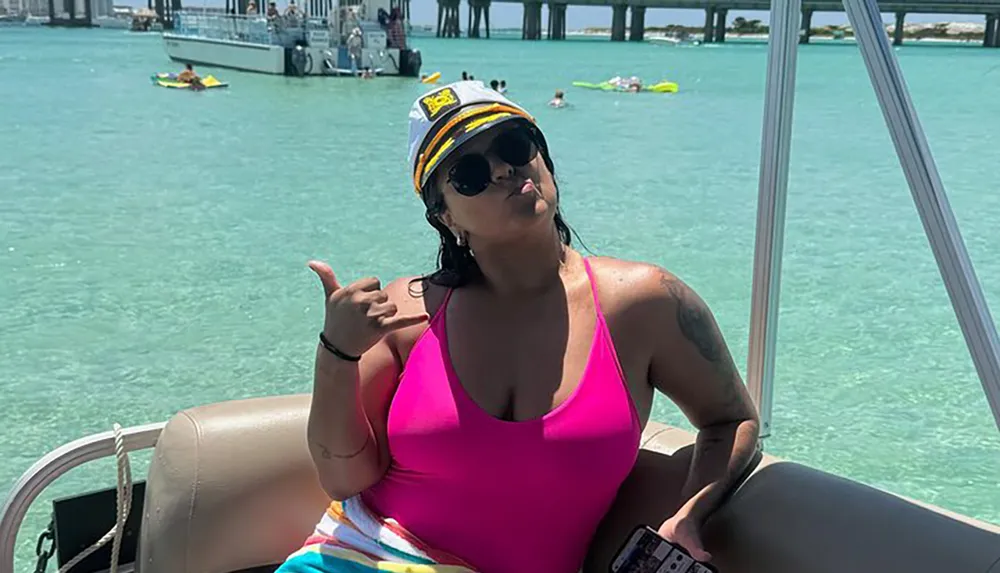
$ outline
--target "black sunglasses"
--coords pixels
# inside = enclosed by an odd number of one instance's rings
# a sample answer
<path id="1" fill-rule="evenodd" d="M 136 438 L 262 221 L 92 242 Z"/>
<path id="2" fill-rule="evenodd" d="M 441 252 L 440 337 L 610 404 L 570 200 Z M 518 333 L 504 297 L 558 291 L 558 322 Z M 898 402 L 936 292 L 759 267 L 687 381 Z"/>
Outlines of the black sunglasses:
<path id="1" fill-rule="evenodd" d="M 448 181 L 459 194 L 471 197 L 482 193 L 493 181 L 493 171 L 488 159 L 483 153 L 468 153 L 459 158 L 448 171 Z M 488 149 L 501 160 L 513 167 L 522 167 L 535 159 L 539 150 L 539 137 L 535 129 L 523 125 L 502 133 L 496 137 Z"/>

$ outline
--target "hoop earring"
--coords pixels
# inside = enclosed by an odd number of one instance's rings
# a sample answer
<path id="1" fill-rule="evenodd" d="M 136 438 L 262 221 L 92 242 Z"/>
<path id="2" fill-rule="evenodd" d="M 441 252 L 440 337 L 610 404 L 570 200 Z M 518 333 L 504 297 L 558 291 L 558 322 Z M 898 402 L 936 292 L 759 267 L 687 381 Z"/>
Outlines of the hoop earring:
<path id="1" fill-rule="evenodd" d="M 467 240 L 464 233 L 457 233 L 456 236 L 456 242 L 459 247 L 465 247 L 467 244 Z"/>

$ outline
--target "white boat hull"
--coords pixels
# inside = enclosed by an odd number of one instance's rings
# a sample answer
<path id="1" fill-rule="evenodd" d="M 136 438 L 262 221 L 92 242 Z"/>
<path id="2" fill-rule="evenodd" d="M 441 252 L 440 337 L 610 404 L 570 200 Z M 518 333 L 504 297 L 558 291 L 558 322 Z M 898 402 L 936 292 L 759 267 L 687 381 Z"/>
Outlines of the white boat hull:
<path id="1" fill-rule="evenodd" d="M 278 45 L 266 45 L 229 40 L 195 37 L 164 32 L 163 37 L 165 50 L 171 59 L 178 62 L 213 66 L 278 75 L 300 75 L 297 70 L 288 65 L 285 53 L 287 49 Z M 336 48 L 308 46 L 302 48 L 304 54 L 301 60 L 304 68 L 301 75 L 319 76 L 328 75 L 351 75 L 349 60 L 345 59 Z M 372 68 L 379 75 L 399 75 L 400 50 L 391 48 L 381 49 L 366 49 L 362 50 L 360 67 Z"/>
<path id="2" fill-rule="evenodd" d="M 215 66 L 247 71 L 281 75 L 285 74 L 285 51 L 283 47 L 274 45 L 270 46 L 225 40 L 220 40 L 177 35 L 164 32 L 163 37 L 165 50 L 172 60 L 180 62 Z"/>

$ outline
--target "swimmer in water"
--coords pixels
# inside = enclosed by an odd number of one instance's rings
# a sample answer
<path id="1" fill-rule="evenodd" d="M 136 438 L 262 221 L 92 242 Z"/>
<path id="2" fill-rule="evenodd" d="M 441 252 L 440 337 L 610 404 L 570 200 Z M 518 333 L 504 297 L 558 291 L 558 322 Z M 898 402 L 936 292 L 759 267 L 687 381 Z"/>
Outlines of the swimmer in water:
<path id="1" fill-rule="evenodd" d="M 561 108 L 567 105 L 564 98 L 564 92 L 561 90 L 556 90 L 553 98 L 548 104 L 549 106 L 557 108 Z"/>

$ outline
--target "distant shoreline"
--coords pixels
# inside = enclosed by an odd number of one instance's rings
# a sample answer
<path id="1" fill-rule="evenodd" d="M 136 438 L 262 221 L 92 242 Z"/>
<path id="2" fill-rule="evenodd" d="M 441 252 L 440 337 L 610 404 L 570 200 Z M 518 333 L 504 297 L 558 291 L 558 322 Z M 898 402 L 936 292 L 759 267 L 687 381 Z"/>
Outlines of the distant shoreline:
<path id="1" fill-rule="evenodd" d="M 940 22 L 938 23 L 917 23 L 905 24 L 903 28 L 903 39 L 911 41 L 966 41 L 981 40 L 985 31 L 985 24 L 962 22 Z M 644 38 L 673 38 L 686 35 L 696 41 L 704 35 L 704 28 L 700 26 L 688 26 L 671 25 L 664 27 L 645 27 Z M 737 19 L 740 25 L 727 28 L 726 37 L 766 40 L 769 36 L 769 28 L 756 20 L 748 21 Z M 810 38 L 837 40 L 854 40 L 853 29 L 849 26 L 824 26 L 810 29 Z M 566 35 L 581 36 L 610 37 L 612 29 L 601 27 L 588 27 L 576 30 L 568 31 Z M 895 24 L 887 24 L 884 30 L 891 37 L 895 31 Z"/>

